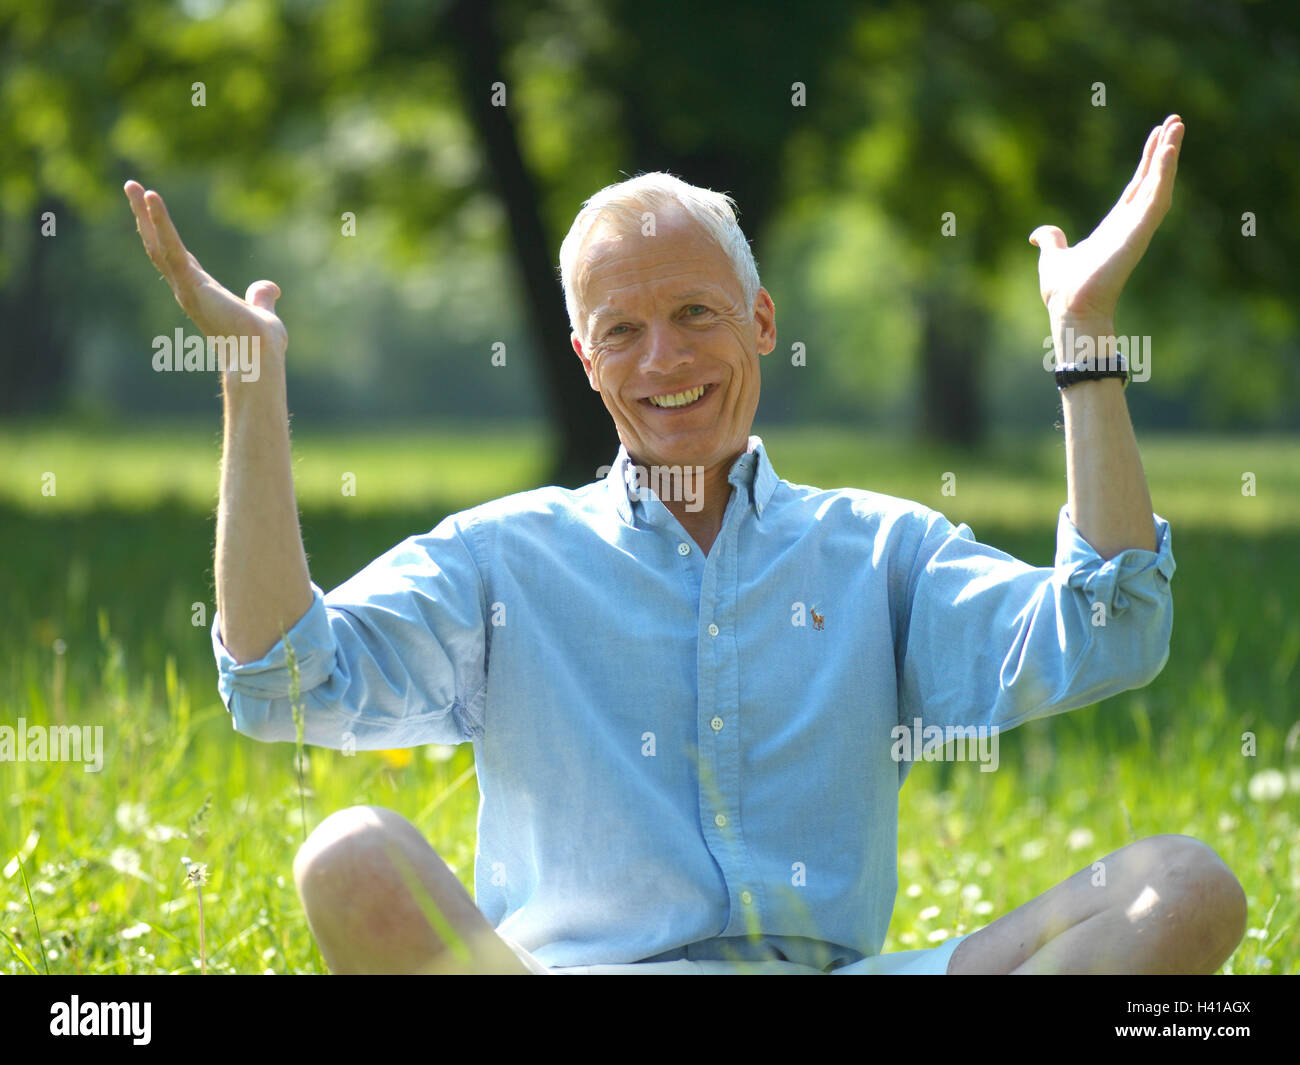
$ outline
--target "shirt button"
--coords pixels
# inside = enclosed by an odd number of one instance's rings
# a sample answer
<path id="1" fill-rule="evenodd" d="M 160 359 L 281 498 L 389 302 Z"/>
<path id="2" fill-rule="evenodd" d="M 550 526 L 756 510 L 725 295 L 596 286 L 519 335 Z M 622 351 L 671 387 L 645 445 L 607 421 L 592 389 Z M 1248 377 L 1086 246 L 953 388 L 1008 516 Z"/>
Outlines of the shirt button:
<path id="1" fill-rule="evenodd" d="M 727 823 L 727 819 L 723 813 L 716 814 L 714 819 L 715 825 L 719 828 L 725 827 Z"/>
<path id="2" fill-rule="evenodd" d="M 751 905 L 753 901 L 753 897 L 750 891 L 744 889 L 740 896 L 742 903 L 747 906 Z"/>
<path id="3" fill-rule="evenodd" d="M 688 555 L 690 552 L 690 546 L 684 542 L 679 543 L 677 548 L 679 555 L 684 556 Z"/>
<path id="4" fill-rule="evenodd" d="M 711 637 L 718 637 L 720 630 L 716 624 L 711 623 L 708 627 L 707 631 Z"/>
<path id="5" fill-rule="evenodd" d="M 716 732 L 721 731 L 724 726 L 723 719 L 715 715 L 710 722 L 710 727 Z"/>

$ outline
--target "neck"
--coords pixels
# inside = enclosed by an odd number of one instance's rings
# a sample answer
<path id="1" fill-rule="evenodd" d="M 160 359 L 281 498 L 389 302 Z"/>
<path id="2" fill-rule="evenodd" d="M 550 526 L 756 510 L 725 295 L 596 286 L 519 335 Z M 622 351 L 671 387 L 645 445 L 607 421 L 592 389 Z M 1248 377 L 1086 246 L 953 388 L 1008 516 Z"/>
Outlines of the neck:
<path id="1" fill-rule="evenodd" d="M 732 490 L 728 477 L 737 455 L 713 467 L 654 467 L 649 484 L 669 511 L 707 555 L 718 535 Z"/>

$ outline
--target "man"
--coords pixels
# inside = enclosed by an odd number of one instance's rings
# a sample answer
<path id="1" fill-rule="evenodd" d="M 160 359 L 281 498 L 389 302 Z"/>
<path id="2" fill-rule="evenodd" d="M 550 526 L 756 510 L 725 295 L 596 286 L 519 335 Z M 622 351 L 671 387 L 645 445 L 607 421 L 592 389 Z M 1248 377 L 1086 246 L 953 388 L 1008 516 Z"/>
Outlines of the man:
<path id="1" fill-rule="evenodd" d="M 260 336 L 264 371 L 255 383 L 225 374 L 225 445 L 216 557 L 218 615 L 212 632 L 222 692 L 239 730 L 265 740 L 292 740 L 291 672 L 298 673 L 307 742 L 340 749 L 473 741 L 481 793 L 475 903 L 414 826 L 391 811 L 361 806 L 327 817 L 298 852 L 294 877 L 322 954 L 333 972 L 1214 972 L 1244 934 L 1244 893 L 1211 849 L 1187 837 L 1163 836 L 1129 845 L 984 928 L 926 951 L 880 956 L 896 892 L 897 793 L 910 764 L 895 739 L 900 725 L 1003 729 L 1150 682 L 1168 657 L 1173 563 L 1167 524 L 1153 514 L 1119 378 L 1103 363 L 1062 371 L 1069 494 L 1058 521 L 1057 567 L 1037 570 L 975 540 L 920 505 L 863 491 L 825 492 L 780 481 L 751 425 L 759 398 L 759 357 L 775 348 L 775 310 L 726 198 L 656 174 L 606 188 L 583 207 L 560 253 L 575 351 L 614 420 L 623 446 L 605 478 L 574 492 L 551 487 L 478 506 L 406 541 L 325 597 L 309 578 L 293 498 L 283 366 L 287 334 L 272 309 L 279 289 L 258 281 L 241 301 L 215 283 L 184 250 L 157 194 L 126 185 L 147 250 L 204 333 Z M 1096 233 L 1071 249 L 1055 227 L 1039 228 L 1041 287 L 1064 363 L 1066 337 L 1109 338 L 1116 298 L 1169 205 L 1183 124 L 1173 115 L 1150 134 L 1135 178 Z"/>

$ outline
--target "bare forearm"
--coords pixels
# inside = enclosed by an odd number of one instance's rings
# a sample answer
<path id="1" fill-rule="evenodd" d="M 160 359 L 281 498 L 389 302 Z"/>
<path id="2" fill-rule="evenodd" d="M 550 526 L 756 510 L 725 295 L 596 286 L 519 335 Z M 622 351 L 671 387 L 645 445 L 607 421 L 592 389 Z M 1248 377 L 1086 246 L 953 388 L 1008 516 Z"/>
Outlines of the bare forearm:
<path id="1" fill-rule="evenodd" d="M 215 564 L 216 589 L 222 642 L 239 663 L 259 659 L 305 614 L 312 600 L 308 566 L 302 541 L 293 484 L 283 358 L 263 358 L 261 378 L 245 383 L 232 376 L 224 381 L 224 434 Z"/>
<path id="2" fill-rule="evenodd" d="M 1109 558 L 1129 548 L 1156 550 L 1152 504 L 1121 380 L 1113 378 L 1075 383 L 1061 392 L 1064 415 L 1069 513 L 1077 530 L 1102 558 Z M 1097 339 L 1113 336 L 1113 328 L 1107 325 L 1090 327 L 1087 333 Z M 1076 328 L 1076 336 L 1084 335 Z"/>

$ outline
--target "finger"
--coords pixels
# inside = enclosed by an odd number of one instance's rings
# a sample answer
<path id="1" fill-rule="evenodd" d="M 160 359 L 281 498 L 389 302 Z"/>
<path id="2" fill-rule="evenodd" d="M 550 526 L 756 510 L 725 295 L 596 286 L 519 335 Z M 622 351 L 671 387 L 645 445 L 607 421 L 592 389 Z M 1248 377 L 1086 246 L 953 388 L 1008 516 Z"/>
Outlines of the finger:
<path id="1" fill-rule="evenodd" d="M 185 276 L 191 266 L 197 266 L 197 260 L 192 257 L 185 248 L 171 220 L 161 196 L 156 191 L 150 190 L 144 193 L 144 202 L 157 234 L 159 246 L 169 267 L 170 276 L 178 280 Z"/>
<path id="2" fill-rule="evenodd" d="M 1069 247 L 1066 238 L 1061 228 L 1050 225 L 1044 225 L 1035 229 L 1029 236 L 1029 242 L 1043 250 L 1057 250 Z"/>
<path id="3" fill-rule="evenodd" d="M 1176 142 L 1167 146 L 1162 150 L 1157 164 L 1158 180 L 1151 197 L 1153 203 L 1159 206 L 1162 211 L 1167 210 L 1172 201 L 1172 192 L 1178 164 L 1179 146 Z"/>
<path id="4" fill-rule="evenodd" d="M 1151 173 L 1153 177 L 1147 184 L 1147 190 L 1144 196 L 1145 206 L 1156 204 L 1167 210 L 1172 198 L 1172 189 L 1185 128 L 1177 116 L 1170 116 L 1163 128 Z"/>
<path id="5" fill-rule="evenodd" d="M 281 290 L 274 282 L 264 280 L 255 282 L 248 287 L 245 298 L 246 302 L 258 308 L 273 312 L 275 303 L 281 295 Z"/>
<path id="6" fill-rule="evenodd" d="M 138 183 L 132 180 L 124 184 L 124 189 L 136 220 L 138 230 L 147 254 L 156 267 L 162 270 L 162 256 L 155 229 L 144 202 L 144 188 Z"/>
<path id="7" fill-rule="evenodd" d="M 1159 159 L 1165 147 L 1170 144 L 1178 144 L 1185 129 L 1178 114 L 1171 114 L 1154 130 L 1148 140 L 1139 170 L 1124 197 L 1125 202 L 1130 201 L 1137 196 L 1143 184 L 1153 172 L 1153 164 L 1158 179 L 1159 173 Z"/>
<path id="8" fill-rule="evenodd" d="M 1152 129 L 1145 143 L 1141 160 L 1131 180 L 1127 186 L 1121 198 L 1121 202 L 1129 202 L 1133 199 L 1149 171 L 1150 165 L 1163 130 L 1163 126 L 1159 126 Z"/>

